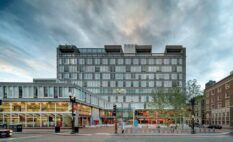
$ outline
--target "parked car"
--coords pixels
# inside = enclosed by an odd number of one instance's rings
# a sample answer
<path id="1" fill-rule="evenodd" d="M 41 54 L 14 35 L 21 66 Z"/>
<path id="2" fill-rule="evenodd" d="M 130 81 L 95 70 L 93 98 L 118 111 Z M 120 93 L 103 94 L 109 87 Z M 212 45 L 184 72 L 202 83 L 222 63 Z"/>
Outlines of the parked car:
<path id="1" fill-rule="evenodd" d="M 210 125 L 206 128 L 215 129 L 222 129 L 222 126 L 220 125 Z"/>
<path id="2" fill-rule="evenodd" d="M 14 132 L 10 129 L 0 129 L 0 137 L 11 137 L 13 133 Z"/>

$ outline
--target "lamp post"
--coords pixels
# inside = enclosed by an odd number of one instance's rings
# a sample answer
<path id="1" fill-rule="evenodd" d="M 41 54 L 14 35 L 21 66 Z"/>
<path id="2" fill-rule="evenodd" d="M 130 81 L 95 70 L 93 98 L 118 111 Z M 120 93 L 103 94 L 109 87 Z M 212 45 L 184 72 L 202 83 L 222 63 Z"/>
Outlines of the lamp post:
<path id="1" fill-rule="evenodd" d="M 74 106 L 74 105 L 76 102 L 76 97 L 73 96 L 75 95 L 70 95 L 70 97 L 69 95 L 72 109 L 72 129 L 71 133 L 74 134 L 75 132 L 74 128 L 75 120 Z"/>

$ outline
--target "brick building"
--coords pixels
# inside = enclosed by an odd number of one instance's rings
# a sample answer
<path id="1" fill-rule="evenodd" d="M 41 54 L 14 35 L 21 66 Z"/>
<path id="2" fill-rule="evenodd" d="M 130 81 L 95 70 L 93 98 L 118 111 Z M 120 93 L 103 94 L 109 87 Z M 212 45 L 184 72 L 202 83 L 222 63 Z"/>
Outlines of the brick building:
<path id="1" fill-rule="evenodd" d="M 206 83 L 205 94 L 205 108 L 206 124 L 214 124 L 221 125 L 226 128 L 229 127 L 233 127 L 233 72 L 231 72 L 231 74 L 218 82 L 212 81 L 208 81 L 210 82 Z"/>

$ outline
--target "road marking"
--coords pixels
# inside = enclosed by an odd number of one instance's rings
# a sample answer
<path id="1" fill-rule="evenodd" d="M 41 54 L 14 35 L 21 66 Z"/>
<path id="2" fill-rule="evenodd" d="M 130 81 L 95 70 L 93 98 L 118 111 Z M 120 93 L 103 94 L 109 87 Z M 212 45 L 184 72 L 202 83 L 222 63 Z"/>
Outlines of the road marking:
<path id="1" fill-rule="evenodd" d="M 25 139 L 29 138 L 42 137 L 44 135 L 35 135 L 37 136 L 33 136 L 21 137 L 11 138 L 3 139 L 7 141 L 18 139 Z"/>

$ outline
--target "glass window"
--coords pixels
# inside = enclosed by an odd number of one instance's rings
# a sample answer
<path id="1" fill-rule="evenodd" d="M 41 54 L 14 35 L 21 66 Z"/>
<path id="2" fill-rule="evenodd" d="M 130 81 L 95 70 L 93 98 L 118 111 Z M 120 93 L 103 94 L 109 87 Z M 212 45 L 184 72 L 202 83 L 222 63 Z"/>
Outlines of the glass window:
<path id="1" fill-rule="evenodd" d="M 133 81 L 133 87 L 139 87 L 139 82 L 137 81 Z"/>
<path id="2" fill-rule="evenodd" d="M 72 74 L 71 75 L 72 80 L 73 79 L 77 79 L 77 75 L 78 74 L 74 73 Z"/>
<path id="3" fill-rule="evenodd" d="M 172 67 L 170 66 L 162 66 L 162 72 L 172 72 Z"/>
<path id="4" fill-rule="evenodd" d="M 170 81 L 164 81 L 164 87 L 172 87 L 172 82 Z"/>
<path id="5" fill-rule="evenodd" d="M 179 59 L 179 64 L 182 64 L 182 59 L 183 58 Z"/>
<path id="6" fill-rule="evenodd" d="M 147 82 L 145 81 L 141 81 L 141 87 L 147 87 Z"/>
<path id="7" fill-rule="evenodd" d="M 108 59 L 102 59 L 102 64 L 108 64 Z"/>
<path id="8" fill-rule="evenodd" d="M 115 61 L 115 59 L 110 59 L 110 64 L 116 64 Z"/>
<path id="9" fill-rule="evenodd" d="M 171 77 L 171 79 L 176 80 L 177 78 L 177 74 L 172 74 Z"/>
<path id="10" fill-rule="evenodd" d="M 98 73 L 95 74 L 95 79 L 100 79 L 100 74 Z"/>
<path id="11" fill-rule="evenodd" d="M 59 66 L 59 72 L 64 72 L 64 66 Z"/>
<path id="12" fill-rule="evenodd" d="M 171 63 L 174 65 L 177 64 L 177 59 L 171 59 Z"/>
<path id="13" fill-rule="evenodd" d="M 108 73 L 103 73 L 102 75 L 103 79 L 110 79 L 110 74 Z"/>
<path id="14" fill-rule="evenodd" d="M 133 59 L 133 64 L 139 64 L 139 59 Z"/>
<path id="15" fill-rule="evenodd" d="M 126 72 L 126 67 L 124 66 L 116 66 L 116 72 Z"/>
<path id="16" fill-rule="evenodd" d="M 100 59 L 94 59 L 95 64 L 99 65 L 100 63 Z"/>
<path id="17" fill-rule="evenodd" d="M 92 61 L 92 59 L 87 59 L 87 64 L 93 64 Z"/>
<path id="18" fill-rule="evenodd" d="M 156 86 L 158 87 L 162 87 L 162 81 L 156 81 Z"/>
<path id="19" fill-rule="evenodd" d="M 110 81 L 110 87 L 116 87 L 116 82 L 114 81 Z"/>
<path id="20" fill-rule="evenodd" d="M 131 81 L 126 81 L 125 83 L 127 84 L 124 86 L 128 87 L 131 87 Z"/>
<path id="21" fill-rule="evenodd" d="M 141 72 L 141 66 L 131 66 L 131 72 Z"/>
<path id="22" fill-rule="evenodd" d="M 108 87 L 108 81 L 102 81 L 102 87 Z"/>
<path id="23" fill-rule="evenodd" d="M 162 64 L 162 59 L 156 59 L 156 64 Z"/>
<path id="24" fill-rule="evenodd" d="M 168 74 L 164 74 L 164 79 L 169 80 L 171 78 L 169 76 L 171 75 Z"/>
<path id="25" fill-rule="evenodd" d="M 131 63 L 131 59 L 125 59 L 125 64 L 130 65 Z"/>
<path id="26" fill-rule="evenodd" d="M 177 72 L 182 72 L 182 66 L 177 66 Z"/>
<path id="27" fill-rule="evenodd" d="M 127 73 L 126 75 L 125 73 L 125 79 L 131 79 L 131 74 Z"/>
<path id="28" fill-rule="evenodd" d="M 121 59 L 116 59 L 118 60 L 117 63 L 119 64 L 123 64 L 123 61 L 125 60 Z"/>
<path id="29" fill-rule="evenodd" d="M 123 87 L 123 81 L 118 81 L 118 87 Z"/>
<path id="30" fill-rule="evenodd" d="M 148 59 L 148 63 L 151 65 L 155 64 L 154 63 L 154 59 Z"/>
<path id="31" fill-rule="evenodd" d="M 109 72 L 109 66 L 101 66 L 100 68 L 100 72 Z"/>
<path id="32" fill-rule="evenodd" d="M 85 64 L 84 59 L 78 59 L 78 64 Z"/>
<path id="33" fill-rule="evenodd" d="M 87 74 L 88 73 L 85 74 L 84 75 L 84 79 L 93 79 L 93 74 L 89 74 L 91 73 Z"/>
<path id="34" fill-rule="evenodd" d="M 124 77 L 124 75 L 122 74 L 115 74 L 115 78 L 118 79 L 123 79 Z"/>
<path id="35" fill-rule="evenodd" d="M 170 64 L 170 59 L 164 59 L 164 64 Z"/>
<path id="36" fill-rule="evenodd" d="M 146 64 L 146 59 L 141 59 L 141 64 Z"/>
<path id="37" fill-rule="evenodd" d="M 150 81 L 148 82 L 149 86 L 150 87 L 154 87 L 154 81 Z"/>

